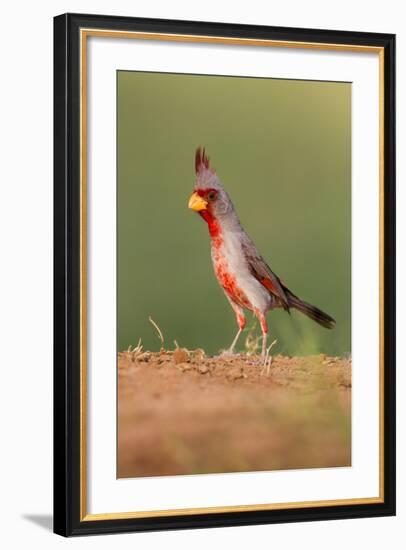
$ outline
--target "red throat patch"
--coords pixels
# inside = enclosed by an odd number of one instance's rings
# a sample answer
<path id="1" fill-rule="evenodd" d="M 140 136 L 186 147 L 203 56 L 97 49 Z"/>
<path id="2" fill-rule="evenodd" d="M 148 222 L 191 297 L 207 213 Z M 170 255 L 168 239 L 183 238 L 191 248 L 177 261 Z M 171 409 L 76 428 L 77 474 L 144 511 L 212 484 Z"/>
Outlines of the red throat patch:
<path id="1" fill-rule="evenodd" d="M 221 231 L 220 225 L 218 222 L 208 210 L 203 210 L 199 212 L 200 216 L 205 220 L 208 225 L 210 235 L 212 239 L 221 240 L 221 235 L 220 237 Z"/>

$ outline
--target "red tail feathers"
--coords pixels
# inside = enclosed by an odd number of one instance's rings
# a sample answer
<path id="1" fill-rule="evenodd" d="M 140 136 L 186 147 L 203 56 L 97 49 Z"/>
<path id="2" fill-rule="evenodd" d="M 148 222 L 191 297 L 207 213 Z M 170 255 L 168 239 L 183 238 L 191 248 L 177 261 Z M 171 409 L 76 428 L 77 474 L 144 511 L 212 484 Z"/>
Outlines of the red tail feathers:
<path id="1" fill-rule="evenodd" d="M 200 147 L 196 150 L 195 159 L 195 171 L 197 175 L 203 168 L 208 169 L 210 165 L 209 161 L 209 157 L 206 156 L 205 149 L 201 149 Z"/>

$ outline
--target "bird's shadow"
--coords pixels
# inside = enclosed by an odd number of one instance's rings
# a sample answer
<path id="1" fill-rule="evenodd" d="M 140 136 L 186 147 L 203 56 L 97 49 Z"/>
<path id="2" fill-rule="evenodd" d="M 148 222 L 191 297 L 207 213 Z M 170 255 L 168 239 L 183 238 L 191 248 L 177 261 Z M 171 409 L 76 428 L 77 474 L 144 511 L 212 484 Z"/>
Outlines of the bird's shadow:
<path id="1" fill-rule="evenodd" d="M 27 520 L 31 522 L 48 531 L 52 531 L 53 529 L 53 516 L 49 514 L 26 514 L 22 515 L 23 519 Z"/>

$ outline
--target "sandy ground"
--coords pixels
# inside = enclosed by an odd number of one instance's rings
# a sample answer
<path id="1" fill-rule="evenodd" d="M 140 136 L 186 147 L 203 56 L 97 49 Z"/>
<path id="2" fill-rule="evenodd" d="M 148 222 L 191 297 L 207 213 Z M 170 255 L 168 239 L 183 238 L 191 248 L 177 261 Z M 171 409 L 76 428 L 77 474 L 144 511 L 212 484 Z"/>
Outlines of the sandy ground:
<path id="1" fill-rule="evenodd" d="M 310 468 L 349 466 L 351 462 L 351 360 L 322 355 L 290 358 L 283 356 L 274 356 L 268 374 L 263 370 L 260 357 L 241 355 L 230 357 L 207 357 L 200 349 L 192 352 L 180 348 L 172 352 L 119 352 L 118 366 L 118 477 L 127 477 Z"/>

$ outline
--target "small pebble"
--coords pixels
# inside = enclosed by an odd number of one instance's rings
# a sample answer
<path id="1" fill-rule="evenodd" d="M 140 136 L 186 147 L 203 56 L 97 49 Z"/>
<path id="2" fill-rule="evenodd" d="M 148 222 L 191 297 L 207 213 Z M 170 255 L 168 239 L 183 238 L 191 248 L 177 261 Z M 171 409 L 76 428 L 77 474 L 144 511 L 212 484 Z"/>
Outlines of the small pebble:
<path id="1" fill-rule="evenodd" d="M 227 373 L 227 377 L 230 381 L 234 381 L 239 379 L 244 378 L 243 368 L 233 368 L 235 369 L 231 370 Z"/>
<path id="2" fill-rule="evenodd" d="M 189 354 L 187 350 L 183 348 L 177 348 L 173 353 L 173 360 L 175 364 L 183 363 L 185 362 L 189 362 L 190 360 Z"/>
<path id="3" fill-rule="evenodd" d="M 193 351 L 192 354 L 194 360 L 200 362 L 198 361 L 202 361 L 205 359 L 206 355 L 203 349 L 197 349 Z"/>
<path id="4" fill-rule="evenodd" d="M 188 363 L 181 363 L 177 366 L 183 371 L 187 371 L 192 369 L 193 367 Z"/>

